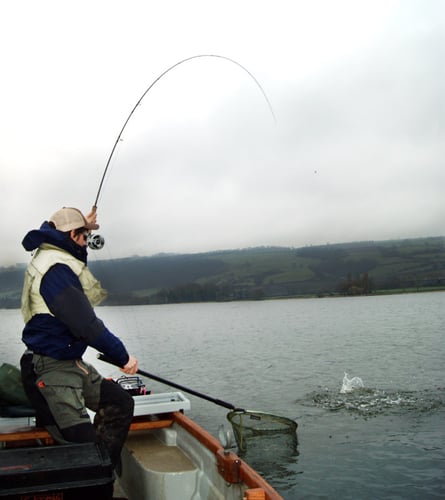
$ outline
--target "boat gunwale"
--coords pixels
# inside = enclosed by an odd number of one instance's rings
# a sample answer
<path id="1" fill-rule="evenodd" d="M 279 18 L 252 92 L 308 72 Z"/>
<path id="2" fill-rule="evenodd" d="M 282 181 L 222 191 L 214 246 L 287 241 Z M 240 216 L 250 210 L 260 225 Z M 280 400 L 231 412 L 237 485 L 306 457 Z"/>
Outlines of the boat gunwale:
<path id="1" fill-rule="evenodd" d="M 219 440 L 195 422 L 181 412 L 173 412 L 172 416 L 174 421 L 197 439 L 202 444 L 215 455 L 218 463 L 218 472 L 229 482 L 244 482 L 252 492 L 256 489 L 264 491 L 266 500 L 283 500 L 280 494 L 259 474 L 236 454 L 233 452 L 225 450 Z M 246 493 L 246 499 L 250 498 L 247 490 Z"/>

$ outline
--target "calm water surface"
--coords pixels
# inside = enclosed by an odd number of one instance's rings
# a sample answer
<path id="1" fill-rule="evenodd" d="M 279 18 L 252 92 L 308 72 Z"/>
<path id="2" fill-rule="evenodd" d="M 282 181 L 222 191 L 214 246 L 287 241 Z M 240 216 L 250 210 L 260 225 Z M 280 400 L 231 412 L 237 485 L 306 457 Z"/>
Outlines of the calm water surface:
<path id="1" fill-rule="evenodd" d="M 286 499 L 445 499 L 445 292 L 377 297 L 284 300 L 234 303 L 98 308 L 98 314 L 138 358 L 142 369 L 244 408 L 260 410 L 294 419 L 298 422 L 298 447 L 277 449 L 265 440 L 247 451 L 245 458 L 267 478 Z M 20 341 L 21 319 L 18 311 L 2 311 L 0 344 L 6 360 L 17 363 L 23 349 Z M 229 430 L 225 409 L 189 395 L 192 405 L 190 415 L 215 435 L 222 423 Z M 340 394 L 344 373 L 362 378 L 365 387 L 348 394 Z M 96 361 L 94 350 L 85 355 L 106 375 L 119 375 L 114 368 Z M 156 392 L 171 389 L 148 380 L 146 384 Z"/>

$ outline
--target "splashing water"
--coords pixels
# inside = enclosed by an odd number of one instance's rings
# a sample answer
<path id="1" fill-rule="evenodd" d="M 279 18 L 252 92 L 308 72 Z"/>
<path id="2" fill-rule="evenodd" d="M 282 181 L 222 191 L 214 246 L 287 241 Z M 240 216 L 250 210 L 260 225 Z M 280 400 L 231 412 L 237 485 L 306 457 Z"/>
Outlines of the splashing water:
<path id="1" fill-rule="evenodd" d="M 445 405 L 445 388 L 441 387 L 420 391 L 386 390 L 365 388 L 362 379 L 358 377 L 347 378 L 349 374 L 345 373 L 341 390 L 330 390 L 326 388 L 324 391 L 311 393 L 301 400 L 296 401 L 300 403 L 314 405 L 333 411 L 339 411 L 343 410 L 367 417 L 385 414 L 393 414 L 407 411 L 423 413 L 442 409 Z"/>
<path id="2" fill-rule="evenodd" d="M 421 391 L 392 391 L 362 388 L 352 392 L 341 395 L 337 392 L 327 390 L 323 392 L 316 392 L 307 395 L 305 399 L 297 401 L 301 403 L 313 405 L 332 411 L 345 411 L 364 416 L 375 416 L 385 414 L 386 415 L 409 411 L 412 413 L 424 413 L 439 410 L 445 407 L 445 389 L 441 388 Z"/>
<path id="3" fill-rule="evenodd" d="M 345 373 L 344 376 L 341 390 L 340 391 L 341 394 L 351 393 L 354 389 L 359 389 L 364 388 L 364 384 L 361 378 L 359 377 L 352 377 L 350 380 L 347 373 Z"/>

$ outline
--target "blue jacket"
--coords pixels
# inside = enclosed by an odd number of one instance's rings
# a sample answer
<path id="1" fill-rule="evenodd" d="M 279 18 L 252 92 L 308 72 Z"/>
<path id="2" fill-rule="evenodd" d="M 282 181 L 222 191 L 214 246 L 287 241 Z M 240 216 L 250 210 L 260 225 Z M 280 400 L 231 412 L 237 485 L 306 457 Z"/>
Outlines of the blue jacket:
<path id="1" fill-rule="evenodd" d="M 108 330 L 104 324 L 96 315 L 92 306 L 83 291 L 80 281 L 74 272 L 65 264 L 55 264 L 43 277 L 40 288 L 40 293 L 52 314 L 37 314 L 32 317 L 25 326 L 22 335 L 22 340 L 31 351 L 60 360 L 81 359 L 88 345 L 104 353 L 122 367 L 128 362 L 129 356 L 121 340 Z M 28 252 L 34 250 L 44 243 L 49 243 L 67 251 L 76 258 L 87 263 L 87 253 L 86 248 L 79 246 L 62 232 L 60 232 L 44 221 L 40 229 L 29 231 L 21 243 Z"/>

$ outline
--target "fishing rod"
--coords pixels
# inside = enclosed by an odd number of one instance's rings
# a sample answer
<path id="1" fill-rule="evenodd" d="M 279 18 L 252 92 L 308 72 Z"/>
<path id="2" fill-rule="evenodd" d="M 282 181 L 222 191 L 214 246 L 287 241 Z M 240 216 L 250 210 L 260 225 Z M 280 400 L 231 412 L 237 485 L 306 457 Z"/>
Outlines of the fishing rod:
<path id="1" fill-rule="evenodd" d="M 262 86 L 252 73 L 244 66 L 235 60 L 225 56 L 214 54 L 201 54 L 199 55 L 195 55 L 184 59 L 172 65 L 159 75 L 149 86 L 144 92 L 132 109 L 125 121 L 118 135 L 109 155 L 99 186 L 93 206 L 93 212 L 97 209 L 98 202 L 101 192 L 113 155 L 125 129 L 133 114 L 146 95 L 161 78 L 178 66 L 194 59 L 211 57 L 226 60 L 236 65 L 246 72 L 254 81 L 261 92 L 267 103 L 275 123 L 276 123 L 276 118 L 270 102 Z"/>
<path id="2" fill-rule="evenodd" d="M 207 395 L 190 388 L 184 386 L 161 377 L 150 373 L 140 369 L 136 373 L 146 377 L 162 383 L 176 388 L 200 398 L 206 400 L 230 410 L 238 412 L 244 412 L 245 410 L 237 407 L 234 405 L 225 401 Z M 105 355 L 101 353 L 97 354 L 97 359 L 118 367 L 122 368 L 121 366 Z"/>

